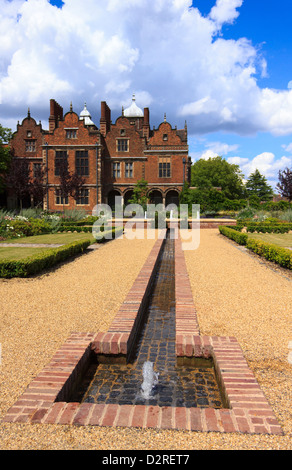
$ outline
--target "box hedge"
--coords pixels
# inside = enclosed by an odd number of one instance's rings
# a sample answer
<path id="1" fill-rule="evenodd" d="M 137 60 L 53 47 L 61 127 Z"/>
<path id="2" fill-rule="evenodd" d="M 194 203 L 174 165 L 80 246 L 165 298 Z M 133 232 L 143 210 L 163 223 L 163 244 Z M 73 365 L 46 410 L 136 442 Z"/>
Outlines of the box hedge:
<path id="1" fill-rule="evenodd" d="M 88 246 L 92 244 L 92 240 L 87 239 L 73 242 L 67 245 L 56 248 L 49 248 L 42 253 L 37 255 L 33 255 L 27 258 L 19 260 L 0 260 L 0 278 L 27 277 L 31 275 L 36 274 L 44 270 L 52 267 L 58 263 L 83 252 Z M 118 227 L 102 232 L 102 237 L 95 242 L 102 243 L 110 239 L 118 238 L 123 232 L 123 227 Z M 89 231 L 93 231 L 91 227 Z"/>
<path id="2" fill-rule="evenodd" d="M 235 229 L 228 226 L 219 226 L 219 229 L 220 233 L 233 240 L 237 243 L 241 245 L 246 245 L 248 237 L 248 235 L 239 231 L 237 230 L 239 229 Z"/>
<path id="3" fill-rule="evenodd" d="M 36 274 L 46 269 L 48 269 L 61 262 L 71 257 L 81 253 L 92 243 L 91 240 L 81 240 L 83 241 L 78 241 L 56 248 L 49 248 L 40 254 L 34 255 L 24 259 L 18 260 L 0 260 L 0 278 L 26 277 Z"/>
<path id="4" fill-rule="evenodd" d="M 292 251 L 286 248 L 283 248 L 271 243 L 267 243 L 261 240 L 257 240 L 250 237 L 247 234 L 236 231 L 229 227 L 225 226 L 219 226 L 219 230 L 221 234 L 233 240 L 237 243 L 241 245 L 245 245 L 249 249 L 260 256 L 261 256 L 268 260 L 276 263 L 283 267 L 292 270 Z"/>
<path id="5" fill-rule="evenodd" d="M 275 224 L 257 223 L 249 223 L 251 224 L 247 224 L 246 228 L 247 232 L 252 233 L 256 232 L 259 233 L 287 233 L 292 230 L 292 224 L 290 223 L 279 223 Z"/>

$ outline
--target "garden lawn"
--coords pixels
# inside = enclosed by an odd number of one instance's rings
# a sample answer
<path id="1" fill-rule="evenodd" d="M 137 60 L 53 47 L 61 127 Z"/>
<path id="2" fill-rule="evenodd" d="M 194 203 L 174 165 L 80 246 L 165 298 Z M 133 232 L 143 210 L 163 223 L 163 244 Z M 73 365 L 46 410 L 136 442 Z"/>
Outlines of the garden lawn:
<path id="1" fill-rule="evenodd" d="M 33 236 L 14 239 L 6 240 L 0 242 L 0 248 L 2 243 L 10 243 L 33 244 L 68 244 L 79 240 L 92 239 L 92 244 L 96 241 L 91 233 L 57 233 L 55 234 L 48 234 Z"/>
<path id="2" fill-rule="evenodd" d="M 292 248 L 292 233 L 279 234 L 277 233 L 255 233 L 249 234 L 248 232 L 248 236 L 255 239 L 264 241 L 264 242 L 277 245 L 281 247 L 288 248 Z"/>
<path id="3" fill-rule="evenodd" d="M 9 248 L 5 247 L 1 248 L 0 246 L 0 260 L 4 261 L 17 260 L 24 259 L 30 257 L 30 256 L 39 254 L 48 249 L 49 248 L 41 248 L 21 247 Z"/>

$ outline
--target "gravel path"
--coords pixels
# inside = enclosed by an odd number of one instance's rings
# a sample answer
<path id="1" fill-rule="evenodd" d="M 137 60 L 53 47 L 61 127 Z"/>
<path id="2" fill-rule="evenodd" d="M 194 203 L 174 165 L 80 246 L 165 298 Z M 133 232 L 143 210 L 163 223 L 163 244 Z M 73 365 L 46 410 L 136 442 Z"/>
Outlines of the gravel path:
<path id="1" fill-rule="evenodd" d="M 194 433 L 175 431 L 104 428 L 0 423 L 0 449 L 94 449 L 107 450 L 124 449 L 158 450 L 227 449 L 291 449 L 292 422 L 291 411 L 292 392 L 291 385 L 292 367 L 287 363 L 288 343 L 291 339 L 292 276 L 281 270 L 273 269 L 220 235 L 217 230 L 201 230 L 201 245 L 197 251 L 185 253 L 202 335 L 232 335 L 236 336 L 251 367 L 284 430 L 285 436 L 277 436 L 206 433 Z M 0 366 L 0 419 L 23 392 L 32 379 L 41 371 L 72 331 L 106 331 L 153 246 L 154 240 L 129 240 L 125 238 L 102 245 L 97 249 L 41 276 L 29 279 L 0 280 L 1 305 L 0 342 L 2 346 L 2 362 Z"/>

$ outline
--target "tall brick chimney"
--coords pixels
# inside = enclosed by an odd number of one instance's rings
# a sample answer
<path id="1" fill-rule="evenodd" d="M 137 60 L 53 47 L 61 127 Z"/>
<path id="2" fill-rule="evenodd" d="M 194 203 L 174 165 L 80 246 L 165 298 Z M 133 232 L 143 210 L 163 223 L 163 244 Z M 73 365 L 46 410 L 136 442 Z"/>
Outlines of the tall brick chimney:
<path id="1" fill-rule="evenodd" d="M 51 99 L 50 102 L 50 107 L 49 126 L 49 132 L 51 132 L 52 133 L 57 126 L 58 128 L 58 122 L 59 120 L 63 120 L 63 108 L 53 99 Z"/>
<path id="2" fill-rule="evenodd" d="M 150 120 L 149 116 L 150 116 L 149 112 L 149 108 L 144 108 L 143 128 L 143 135 L 147 140 L 149 139 L 150 131 Z"/>
<path id="3" fill-rule="evenodd" d="M 111 111 L 106 102 L 102 100 L 101 105 L 101 111 L 100 126 L 100 130 L 101 134 L 105 137 L 108 132 L 110 131 L 111 121 Z"/>

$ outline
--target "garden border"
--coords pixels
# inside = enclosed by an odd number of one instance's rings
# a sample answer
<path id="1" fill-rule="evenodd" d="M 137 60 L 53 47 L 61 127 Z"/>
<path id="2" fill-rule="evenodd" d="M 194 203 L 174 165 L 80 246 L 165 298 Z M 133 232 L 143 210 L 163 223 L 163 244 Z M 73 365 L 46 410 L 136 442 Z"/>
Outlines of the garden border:
<path id="1" fill-rule="evenodd" d="M 24 392 L 3 418 L 4 422 L 15 423 L 106 426 L 120 426 L 144 428 L 173 429 L 206 432 L 235 432 L 253 434 L 272 434 L 283 435 L 283 431 L 276 418 L 272 409 L 260 388 L 244 357 L 236 337 L 213 337 L 200 335 L 189 279 L 180 240 L 175 240 L 176 345 L 177 357 L 184 358 L 199 357 L 212 358 L 220 385 L 228 407 L 222 409 L 202 408 L 165 407 L 136 405 L 98 404 L 69 402 L 69 396 L 91 360 L 92 352 L 113 355 L 129 354 L 138 323 L 137 315 L 146 299 L 148 290 L 156 268 L 157 258 L 163 243 L 162 237 L 156 241 L 152 250 L 121 307 L 107 332 L 91 333 L 73 332 L 53 357 L 50 362 L 30 384 Z"/>

